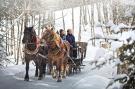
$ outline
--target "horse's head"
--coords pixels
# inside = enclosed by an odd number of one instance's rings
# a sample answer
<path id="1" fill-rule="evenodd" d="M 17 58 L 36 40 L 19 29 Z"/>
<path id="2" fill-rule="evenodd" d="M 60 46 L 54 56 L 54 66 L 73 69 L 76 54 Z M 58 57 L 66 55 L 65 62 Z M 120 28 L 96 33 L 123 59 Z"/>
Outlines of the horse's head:
<path id="1" fill-rule="evenodd" d="M 24 31 L 24 35 L 23 38 L 22 43 L 26 44 L 27 43 L 34 43 L 34 42 L 36 39 L 36 33 L 33 28 L 34 27 L 25 27 Z"/>
<path id="2" fill-rule="evenodd" d="M 40 38 L 46 41 L 44 42 L 51 42 L 51 41 L 53 38 L 53 32 L 50 30 L 45 30 L 42 35 L 42 38 Z"/>
<path id="3" fill-rule="evenodd" d="M 53 28 L 55 28 L 51 25 L 46 25 L 45 27 L 45 31 L 43 32 L 41 40 L 45 40 L 45 42 L 51 42 L 53 40 L 54 36 L 54 32 Z"/>

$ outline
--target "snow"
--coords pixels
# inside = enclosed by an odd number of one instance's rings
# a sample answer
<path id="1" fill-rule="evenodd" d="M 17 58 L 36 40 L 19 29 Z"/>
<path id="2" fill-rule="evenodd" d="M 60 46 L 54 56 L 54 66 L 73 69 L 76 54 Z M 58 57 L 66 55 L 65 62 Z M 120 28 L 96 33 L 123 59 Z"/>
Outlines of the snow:
<path id="1" fill-rule="evenodd" d="M 116 33 L 120 31 L 120 29 L 117 25 L 113 25 L 112 27 L 111 25 L 111 31 L 114 31 Z"/>
<path id="2" fill-rule="evenodd" d="M 105 36 L 105 38 L 110 39 L 114 40 L 112 39 L 118 39 L 118 37 L 114 35 L 109 35 L 111 36 Z"/>
<path id="3" fill-rule="evenodd" d="M 114 80 L 121 79 L 125 77 L 127 77 L 127 75 L 125 74 L 121 74 L 114 76 Z"/>
<path id="4" fill-rule="evenodd" d="M 97 22 L 96 25 L 96 27 L 104 27 L 105 25 L 99 22 Z"/>
<path id="5" fill-rule="evenodd" d="M 119 39 L 124 41 L 125 43 L 127 39 L 131 37 L 133 40 L 135 36 L 134 35 L 135 33 L 133 31 L 130 31 L 122 33 L 121 37 L 120 35 L 118 35 Z"/>
<path id="6" fill-rule="evenodd" d="M 95 36 L 95 38 L 102 38 L 104 37 L 100 34 L 96 33 Z"/>
<path id="7" fill-rule="evenodd" d="M 112 20 L 109 20 L 107 24 L 106 25 L 107 27 L 111 27 L 115 25 L 114 24 Z"/>
<path id="8" fill-rule="evenodd" d="M 97 48 L 96 53 L 94 59 L 97 60 L 101 58 L 105 55 L 106 51 L 104 48 Z"/>
<path id="9" fill-rule="evenodd" d="M 114 38 L 119 40 L 121 41 L 111 41 L 111 50 L 115 50 L 120 47 L 124 44 L 127 44 L 127 39 L 131 38 L 131 39 L 130 43 L 135 40 L 135 32 L 130 30 L 131 31 L 123 32 L 122 34 L 118 34 L 114 35 L 116 34 L 112 35 L 112 37 L 110 36 L 109 38 Z"/>
<path id="10" fill-rule="evenodd" d="M 76 86 L 77 89 L 100 89 L 98 88 L 103 89 L 107 86 L 107 85 L 109 81 L 110 80 L 105 77 L 103 77 L 98 75 L 95 75 L 91 76 L 87 76 L 82 79 L 72 86 Z M 98 82 L 100 83 L 97 83 Z"/>
<path id="11" fill-rule="evenodd" d="M 110 81 L 107 87 L 108 88 L 112 85 L 114 84 L 117 85 L 114 83 L 120 79 L 127 78 L 127 75 L 125 74 L 119 74 L 121 75 L 117 75 L 111 80 Z M 119 83 L 116 84 L 120 86 L 116 86 L 119 87 L 122 85 Z"/>
<path id="12" fill-rule="evenodd" d="M 12 75 L 13 76 L 17 74 L 18 73 L 26 71 L 25 70 L 25 65 L 13 65 L 15 66 L 11 66 L 5 67 L 1 69 L 5 75 Z M 34 69 L 34 66 L 31 62 L 30 65 L 30 70 Z"/>
<path id="13" fill-rule="evenodd" d="M 123 23 L 121 23 L 117 25 L 110 22 L 110 24 L 109 24 L 111 27 L 111 31 L 114 31 L 116 33 L 121 31 L 123 27 L 124 28 L 130 28 L 130 26 L 126 25 Z"/>
<path id="14" fill-rule="evenodd" d="M 128 9 L 125 13 L 125 17 L 133 17 L 132 12 L 132 11 Z"/>
<path id="15" fill-rule="evenodd" d="M 134 6 L 135 5 L 135 1 L 133 0 L 123 0 L 122 4 L 123 2 L 124 4 L 125 5 Z"/>
<path id="16" fill-rule="evenodd" d="M 96 47 L 94 47 L 89 44 L 88 45 L 87 50 L 86 54 L 87 52 L 86 57 L 87 58 L 83 60 L 85 61 L 98 61 L 96 60 L 100 61 L 104 61 L 109 59 L 113 56 L 113 52 L 112 51 L 108 51 L 107 49 Z"/>
<path id="17" fill-rule="evenodd" d="M 130 27 L 122 23 L 121 23 L 117 26 L 120 28 L 128 28 Z"/>

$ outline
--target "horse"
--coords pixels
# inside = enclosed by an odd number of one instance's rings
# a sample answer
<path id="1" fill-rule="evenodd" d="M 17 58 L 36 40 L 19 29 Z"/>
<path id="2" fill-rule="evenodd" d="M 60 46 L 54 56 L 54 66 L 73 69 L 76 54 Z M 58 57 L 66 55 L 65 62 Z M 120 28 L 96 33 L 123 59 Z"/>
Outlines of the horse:
<path id="1" fill-rule="evenodd" d="M 41 46 L 37 47 L 37 42 L 35 29 L 34 31 L 33 27 L 25 27 L 24 31 L 24 35 L 22 41 L 22 42 L 24 45 L 24 49 L 23 49 L 25 57 L 24 55 L 24 57 L 26 65 L 26 72 L 24 80 L 27 81 L 29 81 L 29 63 L 32 59 L 34 61 L 36 66 L 35 77 L 39 77 L 38 79 L 40 79 L 38 80 L 42 79 L 43 73 L 45 73 L 45 69 L 44 71 L 45 68 L 45 65 L 44 65 L 40 63 L 39 63 L 39 59 L 40 60 L 42 60 L 42 61 L 40 61 L 41 62 L 43 62 L 43 60 L 44 59 L 48 59 L 46 57 L 42 58 L 44 57 L 39 57 L 42 55 L 40 54 L 45 55 L 41 53 Z M 38 68 L 40 72 L 39 73 L 40 73 L 39 76 L 38 75 Z"/>
<path id="2" fill-rule="evenodd" d="M 46 28 L 46 29 L 43 33 L 41 39 L 43 41 L 49 46 L 48 49 L 48 62 L 51 68 L 52 73 L 52 77 L 55 78 L 57 78 L 57 82 L 61 82 L 62 80 L 61 76 L 62 77 L 65 78 L 66 76 L 66 72 L 68 71 L 66 71 L 68 59 L 69 55 L 70 45 L 67 41 L 63 41 L 57 33 L 55 33 L 53 29 L 50 29 Z M 53 66 L 55 66 L 55 70 L 54 68 Z"/>

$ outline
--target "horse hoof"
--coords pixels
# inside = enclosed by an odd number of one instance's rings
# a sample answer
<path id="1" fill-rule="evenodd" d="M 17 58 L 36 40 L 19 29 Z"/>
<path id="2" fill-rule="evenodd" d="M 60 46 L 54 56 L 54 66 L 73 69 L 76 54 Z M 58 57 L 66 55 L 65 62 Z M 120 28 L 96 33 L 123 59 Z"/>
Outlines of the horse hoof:
<path id="1" fill-rule="evenodd" d="M 56 79 L 56 76 L 53 76 L 53 79 Z"/>
<path id="2" fill-rule="evenodd" d="M 66 78 L 66 76 L 62 76 L 62 78 Z"/>
<path id="3" fill-rule="evenodd" d="M 38 77 L 37 73 L 36 75 L 35 73 L 35 77 Z"/>
<path id="4" fill-rule="evenodd" d="M 57 82 L 62 82 L 62 80 L 57 80 Z"/>
<path id="5" fill-rule="evenodd" d="M 25 78 L 24 81 L 29 81 L 29 79 L 27 78 Z"/>
<path id="6" fill-rule="evenodd" d="M 38 80 L 42 80 L 42 77 L 39 77 Z"/>

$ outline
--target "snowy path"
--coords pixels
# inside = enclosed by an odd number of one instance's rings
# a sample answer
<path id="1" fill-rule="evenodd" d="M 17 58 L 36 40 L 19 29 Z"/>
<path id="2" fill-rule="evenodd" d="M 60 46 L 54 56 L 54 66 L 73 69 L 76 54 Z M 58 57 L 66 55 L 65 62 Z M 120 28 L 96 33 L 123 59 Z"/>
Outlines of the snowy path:
<path id="1" fill-rule="evenodd" d="M 65 79 L 64 78 L 62 83 L 57 83 L 56 80 L 52 79 L 50 75 L 46 75 L 46 77 L 42 80 L 41 81 L 37 80 L 38 79 L 34 77 L 34 70 L 31 69 L 30 74 L 30 82 L 23 81 L 23 79 L 25 72 L 21 72 L 14 74 L 16 75 L 5 74 L 1 72 L 0 77 L 0 89 L 105 89 L 105 88 L 109 81 L 110 80 L 105 77 L 111 77 L 112 73 L 111 70 L 112 70 L 110 66 L 108 65 L 99 70 L 90 70 L 91 66 L 87 63 L 89 62 L 85 62 L 86 66 L 82 69 L 82 72 L 77 74 L 73 75 L 70 76 Z"/>

